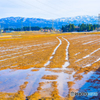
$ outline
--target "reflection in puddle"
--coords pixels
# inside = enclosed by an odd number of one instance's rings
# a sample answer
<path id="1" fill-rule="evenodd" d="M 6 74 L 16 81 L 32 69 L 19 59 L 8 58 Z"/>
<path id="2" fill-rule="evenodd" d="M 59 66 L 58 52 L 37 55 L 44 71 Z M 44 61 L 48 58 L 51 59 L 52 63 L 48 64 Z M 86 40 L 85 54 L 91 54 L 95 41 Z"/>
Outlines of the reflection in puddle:
<path id="1" fill-rule="evenodd" d="M 99 100 L 100 98 L 100 84 L 99 86 L 100 82 L 100 71 L 99 73 L 98 71 L 99 75 L 95 72 L 91 72 L 93 71 L 89 72 L 87 75 L 83 75 L 84 78 L 80 81 L 75 82 L 78 83 L 76 86 L 74 84 L 74 88 L 75 87 L 79 89 L 78 91 L 79 93 L 82 92 L 88 93 L 88 96 L 75 96 L 74 98 L 78 100 L 78 99 L 85 100 L 91 100 L 91 99 L 95 100 Z"/>
<path id="2" fill-rule="evenodd" d="M 74 89 L 78 89 L 82 87 L 86 82 L 86 80 L 88 80 L 94 72 L 92 71 L 87 74 L 82 73 L 80 74 L 84 77 L 80 80 L 75 81 L 75 84 L 73 86 Z"/>
<path id="3" fill-rule="evenodd" d="M 94 79 L 100 76 L 96 74 L 95 73 L 95 76 L 93 71 L 91 71 L 86 74 L 82 73 L 78 74 L 83 76 L 84 77 L 80 80 L 76 80 L 73 76 L 76 72 L 71 68 L 65 68 L 67 69 L 59 68 L 40 68 L 40 69 L 36 71 L 31 71 L 34 70 L 35 70 L 35 68 L 30 68 L 31 69 L 23 70 L 13 70 L 9 69 L 0 71 L 0 92 L 17 92 L 19 89 L 20 85 L 21 85 L 26 81 L 28 81 L 28 83 L 25 89 L 24 88 L 24 93 L 27 97 L 28 96 L 32 94 L 37 91 L 38 86 L 39 88 L 39 83 L 42 82 L 46 83 L 47 81 L 47 84 L 42 86 L 42 89 L 50 88 L 51 87 L 51 83 L 49 82 L 57 81 L 57 88 L 59 92 L 59 94 L 61 97 L 65 97 L 68 96 L 69 92 L 68 82 L 74 82 L 73 86 L 71 88 L 78 90 L 81 88 L 82 88 L 82 90 L 86 89 L 91 86 L 92 86 L 91 83 L 87 82 L 88 79 L 92 77 Z M 59 77 L 55 80 L 40 79 L 45 75 L 56 75 Z M 95 77 L 93 77 L 94 74 Z M 37 69 L 39 68 L 36 68 L 36 70 Z M 86 84 L 85 86 L 83 85 Z M 100 79 L 99 77 L 98 79 Z"/>
<path id="4" fill-rule="evenodd" d="M 9 69 L 0 71 L 0 92 L 17 92 L 19 90 L 19 86 L 23 84 L 26 80 L 27 81 L 29 82 L 24 90 L 25 95 L 28 96 L 32 94 L 36 91 L 37 91 L 37 87 L 38 88 L 40 82 L 48 82 L 57 81 L 58 85 L 59 95 L 60 93 L 60 95 L 65 97 L 66 95 L 67 93 L 68 95 L 68 90 L 67 81 L 72 80 L 73 80 L 72 77 L 72 75 L 67 73 L 61 72 L 58 73 L 50 71 L 46 71 L 45 72 L 46 68 L 40 68 L 40 70 L 38 71 L 30 71 L 35 68 L 29 68 L 31 69 L 23 70 L 13 70 Z M 59 76 L 57 80 L 50 80 L 40 79 L 45 75 L 57 75 Z M 46 88 L 50 87 L 50 84 L 49 84 L 45 86 L 43 87 Z M 54 68 L 54 70 L 62 70 L 59 68 Z"/>
<path id="5" fill-rule="evenodd" d="M 21 70 L 13 71 L 9 69 L 7 70 L 0 71 L 0 76 L 1 74 L 0 79 L 2 83 L 0 85 L 0 91 L 3 92 L 17 92 L 19 88 L 19 86 L 23 84 L 26 80 L 25 77 L 27 76 L 27 72 L 31 71 L 29 70 Z"/>

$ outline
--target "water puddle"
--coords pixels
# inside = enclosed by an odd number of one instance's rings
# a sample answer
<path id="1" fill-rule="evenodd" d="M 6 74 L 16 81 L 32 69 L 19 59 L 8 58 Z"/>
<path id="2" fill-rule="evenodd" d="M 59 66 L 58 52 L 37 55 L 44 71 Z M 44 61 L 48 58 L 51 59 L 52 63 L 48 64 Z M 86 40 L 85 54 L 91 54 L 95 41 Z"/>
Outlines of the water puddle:
<path id="1" fill-rule="evenodd" d="M 34 68 L 29 68 L 31 69 L 23 70 L 15 70 L 9 69 L 0 71 L 0 92 L 17 92 L 19 90 L 19 86 L 23 84 L 26 80 L 27 81 L 29 82 L 26 87 L 24 91 L 25 95 L 28 96 L 32 94 L 36 91 L 37 91 L 37 89 L 39 85 L 40 82 L 50 82 L 57 81 L 58 85 L 59 95 L 60 93 L 60 95 L 65 97 L 68 92 L 68 88 L 67 83 L 68 80 L 72 80 L 70 78 L 72 77 L 71 74 L 66 73 L 62 72 L 58 73 L 50 71 L 46 71 L 45 72 L 46 68 L 40 68 L 39 71 L 31 71 L 32 69 L 36 69 Z M 40 79 L 45 75 L 58 75 L 58 76 L 57 80 L 52 80 Z M 56 69 L 51 69 L 54 70 L 62 70 L 58 68 L 54 68 Z M 46 88 L 51 87 L 50 86 L 48 83 L 47 87 L 43 86 Z"/>
<path id="2" fill-rule="evenodd" d="M 89 72 L 89 73 L 85 75 L 85 74 L 83 73 L 82 72 L 83 76 L 82 80 L 74 82 L 76 83 L 73 87 L 79 90 L 77 91 L 79 92 L 83 92 L 88 93 L 88 96 L 75 96 L 75 99 L 88 100 L 89 100 L 94 97 L 94 93 L 95 94 L 97 95 L 95 100 L 99 100 L 100 90 L 100 85 L 99 87 L 100 81 L 100 76 L 99 77 L 100 74 L 100 72 L 94 72 L 93 71 Z M 99 75 L 97 74 L 98 73 L 99 73 Z"/>
<path id="3" fill-rule="evenodd" d="M 79 75 L 82 75 L 84 77 L 80 80 L 74 81 L 75 83 L 73 86 L 74 89 L 80 89 L 86 82 L 86 80 L 88 80 L 94 72 L 92 71 L 91 71 L 87 74 L 82 73 Z"/>

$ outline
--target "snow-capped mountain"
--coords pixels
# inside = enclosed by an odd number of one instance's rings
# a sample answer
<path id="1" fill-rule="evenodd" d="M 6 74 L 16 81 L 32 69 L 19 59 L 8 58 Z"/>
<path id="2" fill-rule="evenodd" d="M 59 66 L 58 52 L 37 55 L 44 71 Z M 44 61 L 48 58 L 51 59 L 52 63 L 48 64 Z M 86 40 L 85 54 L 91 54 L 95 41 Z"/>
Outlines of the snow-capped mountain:
<path id="1" fill-rule="evenodd" d="M 98 17 L 97 16 L 93 16 L 85 15 L 87 16 L 83 16 L 69 17 L 65 17 L 56 19 L 52 21 L 52 20 L 50 20 L 39 18 L 31 18 L 17 17 L 9 17 L 0 19 L 0 21 L 1 27 L 8 28 L 8 27 L 11 28 L 21 28 L 23 26 L 31 26 L 29 25 L 33 26 L 46 27 L 52 27 L 52 22 L 53 22 L 54 29 L 55 28 L 59 28 L 63 26 L 61 25 L 71 24 L 75 24 L 76 25 L 84 23 L 87 24 L 97 24 L 98 22 Z"/>
<path id="2" fill-rule="evenodd" d="M 58 22 L 65 22 L 77 25 L 80 24 L 84 23 L 87 24 L 97 24 L 98 20 L 98 17 L 96 16 L 91 16 L 85 15 L 87 16 L 78 16 L 74 17 L 60 18 L 55 20 L 57 21 L 58 19 Z"/>

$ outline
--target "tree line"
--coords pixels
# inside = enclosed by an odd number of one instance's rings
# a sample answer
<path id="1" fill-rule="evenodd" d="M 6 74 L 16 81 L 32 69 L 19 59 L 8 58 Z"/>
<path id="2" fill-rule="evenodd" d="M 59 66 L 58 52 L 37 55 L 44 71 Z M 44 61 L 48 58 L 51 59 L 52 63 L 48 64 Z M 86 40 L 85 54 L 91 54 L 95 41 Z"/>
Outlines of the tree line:
<path id="1" fill-rule="evenodd" d="M 61 32 L 72 32 L 77 31 L 78 32 L 87 31 L 91 31 L 95 30 L 100 26 L 97 24 L 80 24 L 77 26 L 73 25 L 75 24 L 70 24 L 68 25 L 62 26 L 61 30 L 63 31 Z"/>
<path id="2" fill-rule="evenodd" d="M 7 30 L 12 31 L 31 31 L 29 30 L 34 31 L 38 31 L 42 29 L 52 29 L 52 27 L 47 27 L 41 28 L 37 26 L 35 27 L 30 27 L 26 26 L 28 27 L 18 28 L 5 28 L 4 31 L 9 31 Z"/>
<path id="3" fill-rule="evenodd" d="M 77 26 L 73 25 L 75 24 L 70 24 L 68 25 L 62 26 L 61 28 L 62 32 L 77 32 L 90 31 L 96 30 L 99 26 L 98 24 L 80 24 Z M 9 31 L 7 30 L 12 31 L 31 31 L 29 30 L 34 31 L 38 31 L 42 29 L 52 29 L 52 27 L 46 27 L 42 28 L 37 26 L 33 27 L 25 26 L 27 27 L 17 28 L 5 28 L 4 31 Z"/>

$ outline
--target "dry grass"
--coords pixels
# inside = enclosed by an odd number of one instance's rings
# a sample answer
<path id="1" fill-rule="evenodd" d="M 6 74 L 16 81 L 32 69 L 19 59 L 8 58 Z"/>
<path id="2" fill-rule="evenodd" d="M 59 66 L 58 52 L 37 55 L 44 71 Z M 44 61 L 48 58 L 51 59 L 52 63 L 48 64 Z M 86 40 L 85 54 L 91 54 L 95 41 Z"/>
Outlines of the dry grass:
<path id="1" fill-rule="evenodd" d="M 57 50 L 53 58 L 54 59 L 49 60 L 51 61 L 50 65 L 47 66 L 47 68 L 62 68 L 62 64 L 63 66 L 65 62 L 66 53 L 66 49 L 67 43 L 64 39 L 60 38 L 62 42 L 62 43 Z"/>
<path id="2" fill-rule="evenodd" d="M 1 49 L 2 48 L 0 52 L 0 69 L 9 68 L 25 69 L 27 68 L 27 69 L 31 67 L 35 67 L 39 68 L 44 66 L 44 65 L 51 55 L 51 54 L 56 46 L 57 46 L 58 41 L 57 41 L 56 37 L 47 37 L 49 38 L 45 37 L 37 37 L 39 38 L 31 39 L 24 39 L 14 40 L 4 41 L 6 42 L 2 41 L 0 44 Z M 2 61 L 3 60 L 5 61 Z"/>
<path id="3" fill-rule="evenodd" d="M 56 75 L 45 75 L 41 78 L 44 79 L 51 80 L 55 80 L 59 77 Z"/>
<path id="4" fill-rule="evenodd" d="M 75 84 L 73 81 L 69 81 L 68 83 L 67 81 L 68 84 L 69 89 L 71 87 Z"/>
<path id="5" fill-rule="evenodd" d="M 37 69 L 33 69 L 30 71 L 37 71 L 38 73 L 39 69 L 38 68 L 44 67 L 44 64 L 48 61 L 52 54 L 52 53 L 57 45 L 59 44 L 59 42 L 56 37 L 58 36 L 61 40 L 62 41 L 62 45 L 58 48 L 53 58 L 54 59 L 49 60 L 52 62 L 46 67 L 49 68 L 44 71 L 50 71 L 54 72 L 58 74 L 63 72 L 68 74 L 72 74 L 72 71 L 59 69 L 60 70 L 55 70 L 52 68 L 62 68 L 62 66 L 65 62 L 66 52 L 65 48 L 66 50 L 67 43 L 62 37 L 67 38 L 70 43 L 69 52 L 69 56 L 70 66 L 67 67 L 72 68 L 77 72 L 73 75 L 73 78 L 76 80 L 72 81 L 70 81 L 67 83 L 65 84 L 68 84 L 69 91 L 69 95 L 71 91 L 77 91 L 72 88 L 72 86 L 76 83 L 73 81 L 81 80 L 83 77 L 83 76 L 79 74 L 84 73 L 86 74 L 91 71 L 96 71 L 100 66 L 100 61 L 97 62 L 88 67 L 82 68 L 82 66 L 86 66 L 85 65 L 94 61 L 99 57 L 100 57 L 100 51 L 97 52 L 91 55 L 90 57 L 83 59 L 82 58 L 97 49 L 100 48 L 99 46 L 100 46 L 98 41 L 96 42 L 90 43 L 83 45 L 83 43 L 100 39 L 100 33 L 94 33 L 96 36 L 92 35 L 93 33 L 79 34 L 81 33 L 72 34 L 74 33 L 56 34 L 48 34 L 37 32 L 27 32 L 23 32 L 19 33 L 15 32 L 16 33 L 9 33 L 8 35 L 10 36 L 13 35 L 22 35 L 20 36 L 13 36 L 8 38 L 4 38 L 0 39 L 0 70 L 7 69 L 9 68 L 18 70 L 21 69 L 28 69 L 32 67 L 34 67 Z M 73 100 L 73 98 L 68 95 L 68 97 L 62 98 L 59 96 L 59 92 L 57 88 L 57 83 L 55 80 L 59 77 L 56 75 L 45 75 L 41 78 L 43 79 L 47 79 L 45 80 L 49 82 L 48 83 L 44 82 L 40 82 L 36 92 L 29 96 L 27 96 L 27 99 L 30 100 L 53 100 Z M 0 92 L 0 99 L 3 100 L 25 100 L 26 98 L 23 91 L 26 87 L 28 83 L 29 82 L 26 82 L 20 86 L 18 92 L 16 93 L 6 93 Z M 42 87 L 46 85 L 51 83 L 51 87 L 43 89 Z M 81 61 L 75 62 L 79 59 L 82 59 Z M 93 82 L 90 80 L 86 81 L 89 82 Z M 99 80 L 95 79 L 94 82 Z M 5 36 L 7 35 L 7 34 L 2 34 Z M 86 34 L 90 34 L 92 36 L 90 36 Z M 5 59 L 8 59 L 4 61 L 1 61 Z M 36 46 L 31 46 L 31 45 L 35 45 Z M 15 49 L 18 48 L 20 49 Z"/>
<path id="6" fill-rule="evenodd" d="M 39 69 L 33 69 L 30 71 L 39 71 Z"/>
<path id="7" fill-rule="evenodd" d="M 57 70 L 47 68 L 46 70 L 45 68 L 45 71 L 49 71 L 57 73 L 59 73 L 63 72 L 61 69 Z"/>
<path id="8" fill-rule="evenodd" d="M 25 83 L 21 85 L 20 88 L 21 91 L 26 88 L 26 87 L 28 83 L 27 81 L 25 82 L 23 82 Z"/>

